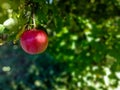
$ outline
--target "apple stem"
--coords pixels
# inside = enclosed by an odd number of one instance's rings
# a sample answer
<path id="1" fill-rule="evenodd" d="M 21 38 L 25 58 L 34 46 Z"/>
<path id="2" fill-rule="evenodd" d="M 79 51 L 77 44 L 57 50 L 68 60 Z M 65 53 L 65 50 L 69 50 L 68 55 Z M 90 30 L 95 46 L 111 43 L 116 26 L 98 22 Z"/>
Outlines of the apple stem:
<path id="1" fill-rule="evenodd" d="M 25 3 L 26 7 L 29 7 L 30 8 L 30 12 L 28 16 L 28 20 L 29 19 L 27 23 L 28 24 L 28 28 L 36 28 L 37 24 L 36 26 L 35 14 L 37 9 L 37 5 L 35 4 L 38 4 L 32 1 L 34 0 L 27 0 Z M 31 25 L 32 25 L 32 26 L 31 27 Z"/>
<path id="2" fill-rule="evenodd" d="M 34 28 L 36 28 L 36 23 L 35 18 L 35 14 L 33 12 L 33 18 L 32 16 L 33 24 Z"/>
<path id="3" fill-rule="evenodd" d="M 34 28 L 36 28 L 36 24 L 35 17 L 35 3 L 32 3 L 31 8 L 32 12 L 31 10 L 32 18 L 33 29 Z"/>

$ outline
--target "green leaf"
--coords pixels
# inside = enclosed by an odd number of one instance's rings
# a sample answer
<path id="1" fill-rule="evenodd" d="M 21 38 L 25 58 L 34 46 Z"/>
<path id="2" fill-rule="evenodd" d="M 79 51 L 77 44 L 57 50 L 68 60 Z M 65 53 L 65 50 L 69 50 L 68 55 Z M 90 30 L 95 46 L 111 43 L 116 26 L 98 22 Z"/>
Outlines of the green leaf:
<path id="1" fill-rule="evenodd" d="M 0 33 L 3 33 L 5 29 L 4 25 L 0 24 Z"/>

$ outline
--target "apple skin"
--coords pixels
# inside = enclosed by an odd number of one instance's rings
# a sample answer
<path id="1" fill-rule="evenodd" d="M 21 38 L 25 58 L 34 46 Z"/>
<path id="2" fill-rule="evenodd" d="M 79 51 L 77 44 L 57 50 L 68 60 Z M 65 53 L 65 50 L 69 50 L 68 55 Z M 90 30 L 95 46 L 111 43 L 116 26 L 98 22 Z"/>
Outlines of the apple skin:
<path id="1" fill-rule="evenodd" d="M 41 30 L 33 29 L 29 30 L 24 31 L 20 37 L 20 44 L 22 48 L 26 53 L 31 54 L 37 54 L 41 53 L 45 51 L 48 45 L 48 37 L 45 31 Z"/>

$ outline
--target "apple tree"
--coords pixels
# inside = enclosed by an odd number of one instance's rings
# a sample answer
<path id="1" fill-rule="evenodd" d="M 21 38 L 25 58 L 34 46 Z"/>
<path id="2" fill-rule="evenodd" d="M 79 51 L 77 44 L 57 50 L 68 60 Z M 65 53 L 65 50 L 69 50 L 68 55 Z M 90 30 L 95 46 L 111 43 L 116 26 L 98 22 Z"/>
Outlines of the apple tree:
<path id="1" fill-rule="evenodd" d="M 22 76 L 20 72 L 16 73 L 16 67 L 13 72 L 14 74 L 10 74 L 13 78 L 13 81 L 8 88 L 11 88 L 15 90 L 22 88 L 22 90 L 37 90 L 35 89 L 47 90 L 102 90 L 106 89 L 111 90 L 119 90 L 120 82 L 120 38 L 120 0 L 0 0 L 0 39 L 1 51 L 8 51 L 15 54 L 12 56 L 13 60 L 17 60 L 18 58 L 25 61 L 22 69 L 18 67 L 18 71 L 22 70 L 24 75 Z M 42 30 L 42 34 L 33 34 L 32 29 L 38 30 L 37 32 Z M 35 55 L 30 55 L 24 52 L 22 48 L 28 52 L 34 52 L 35 49 Z M 43 41 L 32 37 L 37 35 L 41 38 L 45 37 Z M 18 53 L 16 54 L 12 47 L 15 47 Z M 12 48 L 7 49 L 1 47 L 11 47 Z M 38 45 L 42 47 L 33 48 Z M 31 30 L 31 33 L 28 33 L 27 30 Z M 11 54 L 7 56 L 9 60 Z M 28 45 L 29 41 L 33 43 Z M 0 54 L 4 56 L 4 52 Z M 44 53 L 37 54 L 42 51 Z M 13 77 L 17 76 L 17 80 Z M 26 68 L 27 64 L 29 68 Z M 24 81 L 22 77 L 24 77 Z"/>

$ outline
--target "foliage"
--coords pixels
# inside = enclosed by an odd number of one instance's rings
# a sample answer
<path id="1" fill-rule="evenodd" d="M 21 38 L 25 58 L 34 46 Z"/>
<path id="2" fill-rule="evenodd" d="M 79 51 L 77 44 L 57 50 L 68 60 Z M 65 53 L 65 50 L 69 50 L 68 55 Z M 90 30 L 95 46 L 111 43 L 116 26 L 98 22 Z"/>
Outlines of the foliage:
<path id="1" fill-rule="evenodd" d="M 43 90 L 98 90 L 96 89 L 103 90 L 103 89 L 110 90 L 119 90 L 120 82 L 120 50 L 119 52 L 120 46 L 120 30 L 119 32 L 120 26 L 120 0 L 4 0 L 0 0 L 0 25 L 5 27 L 0 27 L 2 31 L 0 31 L 0 41 L 1 49 L 0 53 L 1 65 L 3 75 L 0 75 L 1 84 L 0 88 L 6 90 L 20 90 L 18 89 L 27 90 L 34 90 L 38 89 Z M 49 37 L 49 45 L 46 52 L 42 54 L 33 56 L 28 55 L 23 52 L 19 46 L 19 37 L 28 24 L 27 28 L 31 28 L 33 23 L 32 19 L 33 19 L 32 13 L 36 14 L 35 15 L 35 19 L 37 27 L 36 28 L 42 29 L 46 29 Z M 5 69 L 7 64 L 7 71 Z M 10 84 L 7 86 L 5 85 Z"/>

